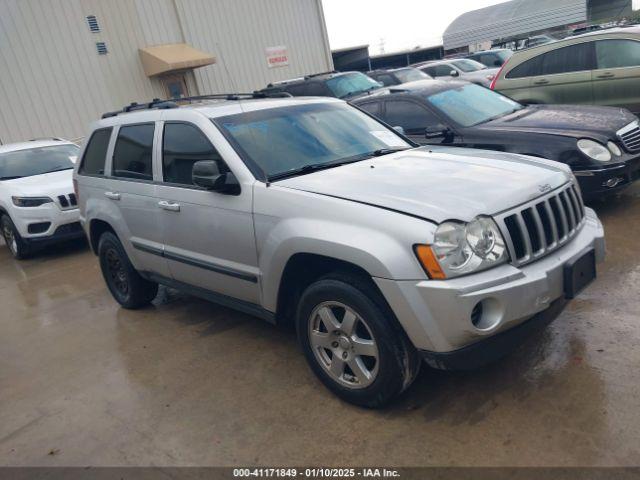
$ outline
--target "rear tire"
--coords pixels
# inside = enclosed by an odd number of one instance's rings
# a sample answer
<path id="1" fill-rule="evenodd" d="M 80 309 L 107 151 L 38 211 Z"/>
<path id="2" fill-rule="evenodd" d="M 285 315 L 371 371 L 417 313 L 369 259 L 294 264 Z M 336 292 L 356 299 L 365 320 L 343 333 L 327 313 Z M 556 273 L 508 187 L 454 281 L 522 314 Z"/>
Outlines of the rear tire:
<path id="1" fill-rule="evenodd" d="M 119 239 L 112 232 L 105 232 L 100 236 L 98 251 L 102 273 L 109 290 L 117 302 L 126 309 L 138 309 L 148 305 L 157 296 L 159 284 L 143 279 L 132 265 Z"/>
<path id="2" fill-rule="evenodd" d="M 308 287 L 302 295 L 297 309 L 296 322 L 298 338 L 308 363 L 318 378 L 336 395 L 349 403 L 370 408 L 379 408 L 384 406 L 408 388 L 417 376 L 421 363 L 418 353 L 397 323 L 392 312 L 377 290 L 365 280 L 353 275 L 334 274 L 326 276 Z"/>
<path id="3" fill-rule="evenodd" d="M 4 240 L 9 250 L 13 257 L 19 260 L 25 259 L 29 257 L 31 253 L 30 245 L 21 237 L 17 229 L 8 215 L 4 214 L 0 219 L 0 226 Z"/>

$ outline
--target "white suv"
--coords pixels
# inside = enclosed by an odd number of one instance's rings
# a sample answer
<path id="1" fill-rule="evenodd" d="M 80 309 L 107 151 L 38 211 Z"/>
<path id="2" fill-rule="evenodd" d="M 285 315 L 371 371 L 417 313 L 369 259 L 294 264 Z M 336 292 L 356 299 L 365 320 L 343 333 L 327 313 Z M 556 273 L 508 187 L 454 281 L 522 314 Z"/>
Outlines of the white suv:
<path id="1" fill-rule="evenodd" d="M 73 191 L 72 174 L 79 149 L 77 145 L 68 141 L 54 138 L 0 146 L 0 225 L 5 242 L 13 256 L 18 259 L 26 258 L 36 247 L 55 242 L 84 236 L 80 223 L 76 197 Z"/>

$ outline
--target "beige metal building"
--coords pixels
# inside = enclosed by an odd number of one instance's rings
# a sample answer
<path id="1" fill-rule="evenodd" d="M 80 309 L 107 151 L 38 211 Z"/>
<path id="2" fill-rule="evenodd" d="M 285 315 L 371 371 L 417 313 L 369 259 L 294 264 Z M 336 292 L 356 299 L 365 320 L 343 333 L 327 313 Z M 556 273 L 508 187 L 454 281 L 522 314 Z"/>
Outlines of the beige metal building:
<path id="1" fill-rule="evenodd" d="M 107 111 L 117 109 L 131 102 L 188 95 L 252 91 L 274 81 L 333 69 L 332 59 L 320 0 L 0 0 L 0 141 L 6 143 L 44 136 L 58 136 L 75 139 L 85 135 L 88 123 Z"/>

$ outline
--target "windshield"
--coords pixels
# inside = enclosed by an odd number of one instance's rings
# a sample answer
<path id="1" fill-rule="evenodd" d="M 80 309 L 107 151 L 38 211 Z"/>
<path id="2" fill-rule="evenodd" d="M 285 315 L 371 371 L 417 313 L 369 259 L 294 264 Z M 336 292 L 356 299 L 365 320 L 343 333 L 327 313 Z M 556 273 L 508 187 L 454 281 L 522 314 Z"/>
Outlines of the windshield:
<path id="1" fill-rule="evenodd" d="M 488 68 L 484 65 L 476 61 L 468 59 L 463 59 L 459 60 L 453 61 L 451 63 L 463 72 L 468 73 L 485 69 Z"/>
<path id="2" fill-rule="evenodd" d="M 410 68 L 394 71 L 395 75 L 399 78 L 402 83 L 429 79 L 433 78 L 421 71 L 415 68 Z"/>
<path id="3" fill-rule="evenodd" d="M 359 72 L 353 72 L 328 79 L 326 84 L 333 94 L 338 98 L 345 98 L 379 88 L 383 86 L 382 84 Z"/>
<path id="4" fill-rule="evenodd" d="M 69 169 L 73 169 L 79 150 L 79 146 L 66 144 L 60 145 L 43 147 L 16 151 L 4 153 L 0 153 L 0 180 L 6 180 L 27 177 Z"/>
<path id="5" fill-rule="evenodd" d="M 469 84 L 427 96 L 427 101 L 443 114 L 461 126 L 468 127 L 488 122 L 514 112 L 521 109 L 522 105 L 506 97 L 486 88 L 473 84 Z"/>
<path id="6" fill-rule="evenodd" d="M 282 176 L 288 172 L 296 172 L 306 167 L 330 166 L 338 163 L 365 159 L 387 150 L 411 148 L 412 147 L 395 132 L 355 108 L 341 102 L 331 103 L 321 103 L 307 104 L 248 112 L 213 119 L 214 123 L 219 127 L 245 160 L 257 165 L 269 179 Z"/>

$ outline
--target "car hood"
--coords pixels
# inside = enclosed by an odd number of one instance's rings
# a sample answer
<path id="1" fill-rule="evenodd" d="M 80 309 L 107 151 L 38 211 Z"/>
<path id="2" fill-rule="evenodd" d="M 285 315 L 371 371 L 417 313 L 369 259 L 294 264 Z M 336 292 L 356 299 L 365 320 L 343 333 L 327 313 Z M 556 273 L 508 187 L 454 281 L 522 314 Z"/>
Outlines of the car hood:
<path id="1" fill-rule="evenodd" d="M 569 168 L 556 162 L 513 154 L 447 147 L 424 147 L 279 181 L 275 185 L 367 204 L 427 219 L 437 223 L 452 219 L 469 221 L 479 215 L 492 215 L 529 201 L 566 183 L 572 177 Z"/>
<path id="2" fill-rule="evenodd" d="M 535 105 L 526 108 L 511 115 L 480 125 L 484 129 L 540 133 L 557 134 L 579 138 L 593 134 L 606 137 L 610 139 L 615 137 L 616 132 L 636 119 L 632 113 L 625 109 L 594 106 Z"/>
<path id="3" fill-rule="evenodd" d="M 65 195 L 73 192 L 73 169 L 21 178 L 20 179 L 1 181 L 0 185 L 6 185 L 10 190 L 12 196 L 41 196 L 54 197 L 58 195 Z"/>

